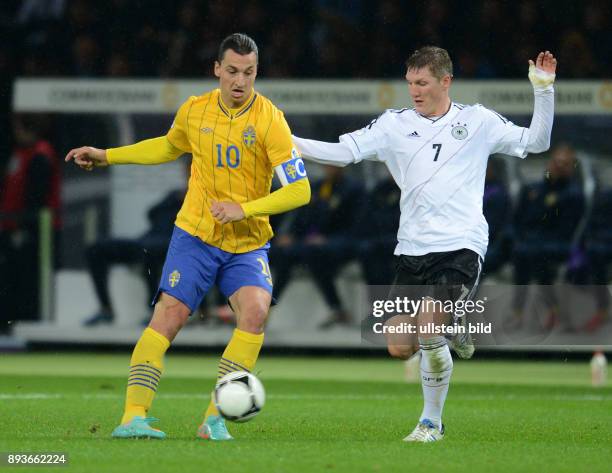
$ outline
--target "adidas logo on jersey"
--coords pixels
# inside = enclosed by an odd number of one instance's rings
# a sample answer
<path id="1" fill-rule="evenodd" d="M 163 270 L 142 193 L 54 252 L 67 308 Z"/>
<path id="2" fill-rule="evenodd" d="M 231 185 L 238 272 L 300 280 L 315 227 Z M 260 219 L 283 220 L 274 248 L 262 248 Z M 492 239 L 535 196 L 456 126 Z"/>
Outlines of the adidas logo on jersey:
<path id="1" fill-rule="evenodd" d="M 407 137 L 412 138 L 419 138 L 421 137 L 417 131 L 413 131 L 413 132 L 407 135 Z"/>

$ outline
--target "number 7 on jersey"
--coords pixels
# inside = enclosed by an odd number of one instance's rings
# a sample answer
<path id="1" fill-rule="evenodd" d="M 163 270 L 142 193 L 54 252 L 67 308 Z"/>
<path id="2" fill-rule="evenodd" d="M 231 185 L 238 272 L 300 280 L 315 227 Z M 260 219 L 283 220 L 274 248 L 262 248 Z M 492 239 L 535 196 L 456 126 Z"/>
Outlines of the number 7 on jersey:
<path id="1" fill-rule="evenodd" d="M 436 151 L 435 156 L 433 162 L 437 161 L 439 156 L 442 145 L 441 143 L 434 143 L 436 144 L 432 144 L 432 148 L 437 150 Z"/>

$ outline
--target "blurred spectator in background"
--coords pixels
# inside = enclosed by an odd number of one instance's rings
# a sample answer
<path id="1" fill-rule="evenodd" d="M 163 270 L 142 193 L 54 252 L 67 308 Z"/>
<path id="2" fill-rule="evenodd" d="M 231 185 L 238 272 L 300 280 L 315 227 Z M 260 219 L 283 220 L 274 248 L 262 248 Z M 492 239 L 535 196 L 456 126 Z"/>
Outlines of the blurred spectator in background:
<path id="1" fill-rule="evenodd" d="M 10 112 L 12 104 L 12 83 L 13 79 L 12 74 L 14 73 L 13 66 L 13 58 L 14 52 L 9 49 L 6 45 L 0 45 L 0 130 L 11 130 L 11 114 Z M 12 133 L 2 133 L 0 136 L 0 179 L 11 154 L 12 142 Z"/>
<path id="2" fill-rule="evenodd" d="M 403 2 L 396 0 L 384 0 L 377 2 L 369 2 L 368 7 L 372 10 L 367 12 L 367 16 L 360 18 L 360 23 L 354 25 L 355 31 L 351 36 L 354 47 L 356 46 L 364 53 L 351 57 L 352 63 L 349 67 L 352 71 L 352 77 L 374 77 L 379 76 L 394 77 L 401 77 L 402 71 L 400 65 L 405 61 L 404 52 L 413 42 L 416 35 L 416 30 L 413 11 L 406 12 L 407 5 Z"/>
<path id="3" fill-rule="evenodd" d="M 88 34 L 78 35 L 73 44 L 72 59 L 72 71 L 74 75 L 84 77 L 94 77 L 99 76 L 102 72 L 102 66 L 101 53 L 98 43 L 94 37 Z"/>
<path id="4" fill-rule="evenodd" d="M 497 270 L 510 258 L 510 234 L 509 223 L 511 219 L 511 211 L 510 198 L 504 173 L 504 162 L 498 159 L 492 158 L 488 160 L 485 182 L 485 186 L 483 198 L 483 213 L 487 221 L 489 229 L 489 242 L 483 268 L 483 278 Z"/>
<path id="5" fill-rule="evenodd" d="M 303 265 L 309 269 L 314 283 L 321 292 L 331 313 L 328 319 L 323 322 L 320 328 L 328 328 L 336 324 L 345 324 L 350 322 L 350 316 L 344 308 L 337 291 L 334 280 L 340 268 L 353 257 L 353 247 L 352 238 L 349 233 L 362 206 L 363 194 L 361 185 L 343 172 L 342 168 L 325 166 L 325 177 L 312 185 L 312 195 L 310 205 L 301 208 L 296 212 L 294 220 L 286 232 L 276 237 L 270 251 L 270 263 L 275 272 L 274 296 L 279 300 L 290 279 L 292 270 L 296 265 Z"/>
<path id="6" fill-rule="evenodd" d="M 466 78 L 493 78 L 497 75 L 491 64 L 487 61 L 479 51 L 479 47 L 475 45 L 468 49 L 460 51 L 456 56 L 455 66 L 456 73 L 459 77 Z"/>
<path id="7" fill-rule="evenodd" d="M 543 328 L 550 329 L 558 323 L 558 312 L 557 301 L 551 286 L 557 277 L 557 269 L 570 258 L 573 250 L 575 231 L 584 215 L 585 202 L 581 179 L 577 171 L 578 163 L 574 148 L 568 144 L 559 144 L 552 150 L 545 177 L 542 181 L 527 185 L 522 189 L 514 221 L 515 227 L 513 259 L 514 269 L 514 282 L 517 286 L 513 306 L 515 319 L 510 325 L 520 325 L 527 294 L 526 286 L 533 280 L 542 285 L 543 299 L 547 307 L 547 313 Z"/>
<path id="8" fill-rule="evenodd" d="M 58 19 L 63 15 L 65 6 L 66 0 L 23 0 L 17 12 L 17 21 L 20 23 L 31 23 L 46 22 L 52 19 Z"/>
<path id="9" fill-rule="evenodd" d="M 397 231 L 400 219 L 400 202 L 401 192 L 391 175 L 387 174 L 368 194 L 350 233 L 353 240 L 353 248 L 350 256 L 359 262 L 364 281 L 368 288 L 368 299 L 370 303 L 376 299 L 379 293 L 373 286 L 390 286 L 394 280 L 396 259 L 394 252 L 398 242 L 397 237 Z M 357 314 L 362 317 L 368 314 Z"/>
<path id="10" fill-rule="evenodd" d="M 52 213 L 53 236 L 56 244 L 61 224 L 59 213 L 60 205 L 60 165 L 53 146 L 44 138 L 48 122 L 42 115 L 13 115 L 12 123 L 15 146 L 0 186 L 0 294 L 2 298 L 2 326 L 6 329 L 10 320 L 37 320 L 40 316 L 39 298 L 40 266 L 39 229 L 40 210 L 47 207 Z"/>
<path id="11" fill-rule="evenodd" d="M 403 77 L 403 71 L 395 65 L 403 61 L 402 51 L 427 43 L 446 46 L 456 58 L 457 77 L 491 78 L 511 78 L 524 76 L 524 59 L 537 51 L 545 34 L 550 50 L 559 50 L 565 76 L 591 79 L 609 77 L 611 69 L 610 9 L 607 2 L 560 0 L 521 0 L 514 2 L 499 0 L 405 2 L 400 0 L 369 2 L 362 0 L 243 0 L 180 0 L 173 2 L 158 0 L 108 0 L 102 3 L 91 0 L 26 0 L 1 3 L 0 12 L 10 19 L 4 27 L 13 47 L 21 53 L 15 64 L 15 75 L 38 75 L 107 76 L 117 69 L 106 64 L 112 56 L 122 52 L 130 60 L 129 70 L 139 77 L 195 77 L 215 58 L 215 39 L 240 29 L 251 34 L 264 49 L 275 51 L 262 65 L 262 74 L 271 77 Z"/>
<path id="12" fill-rule="evenodd" d="M 300 76 L 312 75 L 312 71 L 308 71 L 305 67 L 308 63 L 305 56 L 308 52 L 303 48 L 303 38 L 306 33 L 306 26 L 298 15 L 294 14 L 285 18 L 282 23 L 270 33 L 269 44 L 267 48 L 268 54 L 261 58 L 262 64 L 262 68 L 265 72 L 266 77 L 275 78 L 289 77 L 296 74 Z"/>
<path id="13" fill-rule="evenodd" d="M 597 75 L 603 77 L 612 77 L 612 63 L 608 60 L 601 60 L 601 58 L 610 58 L 612 55 L 612 36 L 610 32 L 612 25 L 610 21 L 611 12 L 609 3 L 591 0 L 588 2 L 584 2 L 582 22 L 580 29 L 584 32 L 589 47 L 592 51 L 593 57 L 599 60 L 597 65 L 599 69 Z"/>
<path id="14" fill-rule="evenodd" d="M 106 64 L 106 73 L 108 77 L 115 78 L 125 78 L 134 74 L 131 68 L 131 64 L 127 55 L 120 52 L 116 52 L 111 54 Z"/>
<path id="15" fill-rule="evenodd" d="M 114 319 L 114 313 L 109 292 L 109 274 L 110 266 L 116 264 L 137 264 L 141 266 L 142 272 L 147 288 L 147 304 L 152 301 L 157 290 L 168 246 L 174 227 L 175 218 L 181 207 L 185 194 L 184 190 L 176 190 L 169 193 L 149 210 L 147 216 L 150 226 L 149 230 L 143 235 L 136 239 L 107 239 L 99 242 L 87 249 L 88 268 L 93 281 L 100 308 L 97 312 L 83 322 L 84 326 L 93 326 L 103 323 L 111 323 Z"/>
<path id="16" fill-rule="evenodd" d="M 609 268 L 612 262 L 612 226 L 610 222 L 612 215 L 612 189 L 606 189 L 596 193 L 590 219 L 585 238 L 585 246 L 587 254 L 589 283 L 596 285 L 594 289 L 596 302 L 596 311 L 583 328 L 587 331 L 595 331 L 609 319 L 610 297 L 608 285 L 609 279 Z"/>
<path id="17" fill-rule="evenodd" d="M 512 73 L 507 56 L 501 57 L 498 53 L 500 47 L 508 42 L 508 39 L 513 31 L 511 27 L 515 26 L 506 20 L 510 13 L 508 4 L 498 0 L 488 0 L 479 5 L 471 3 L 473 10 L 469 14 L 466 24 L 472 25 L 464 33 L 463 37 L 455 37 L 455 44 L 459 44 L 463 41 L 468 42 L 471 47 L 458 47 L 456 55 L 458 59 L 458 73 L 466 68 L 466 62 L 469 67 L 469 60 L 464 57 L 473 53 L 469 51 L 482 51 L 482 55 L 492 62 L 490 66 L 496 76 L 508 76 Z M 472 70 L 477 73 L 481 67 L 472 66 Z M 471 62 L 477 62 L 476 57 Z M 516 75 L 522 75 L 521 71 Z M 519 70 L 522 71 L 523 64 Z M 478 77 L 472 75 L 469 77 Z"/>
<path id="18" fill-rule="evenodd" d="M 593 56 L 593 51 L 582 31 L 575 29 L 570 29 L 563 34 L 560 44 L 559 55 L 560 61 L 570 60 L 564 72 L 568 78 L 577 78 L 592 77 L 596 76 L 599 68 L 597 65 Z"/>
<path id="19" fill-rule="evenodd" d="M 394 251 L 397 244 L 397 230 L 399 226 L 400 212 L 399 206 L 401 193 L 399 188 L 390 175 L 381 180 L 368 194 L 366 201 L 360 211 L 360 215 L 355 221 L 352 232 L 355 250 L 352 255 L 359 260 L 364 278 L 367 285 L 390 285 L 393 281 L 395 260 Z"/>
<path id="20" fill-rule="evenodd" d="M 167 70 L 165 75 L 194 76 L 201 75 L 201 71 L 199 61 L 194 61 L 193 52 L 197 50 L 199 46 L 200 36 L 200 31 L 202 27 L 200 11 L 195 2 L 185 2 L 178 11 L 178 24 L 169 42 L 168 57 L 164 62 Z"/>

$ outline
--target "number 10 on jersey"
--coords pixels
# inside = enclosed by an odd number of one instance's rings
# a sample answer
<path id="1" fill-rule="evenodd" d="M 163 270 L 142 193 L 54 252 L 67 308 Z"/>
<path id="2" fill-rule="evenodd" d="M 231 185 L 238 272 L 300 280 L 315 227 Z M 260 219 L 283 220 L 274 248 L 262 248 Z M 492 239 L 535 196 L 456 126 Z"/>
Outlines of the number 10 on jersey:
<path id="1" fill-rule="evenodd" d="M 217 144 L 217 167 L 224 167 L 224 160 L 227 167 L 234 169 L 237 168 L 240 162 L 240 152 L 237 146 L 233 145 L 228 146 L 224 154 L 222 144 Z M 225 159 L 222 158 L 225 153 Z"/>

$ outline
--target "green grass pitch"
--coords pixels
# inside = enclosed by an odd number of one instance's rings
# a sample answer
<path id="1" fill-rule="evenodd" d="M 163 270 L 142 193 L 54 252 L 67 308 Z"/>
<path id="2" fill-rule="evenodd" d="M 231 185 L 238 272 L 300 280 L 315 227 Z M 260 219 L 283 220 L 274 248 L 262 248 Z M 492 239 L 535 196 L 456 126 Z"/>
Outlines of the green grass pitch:
<path id="1" fill-rule="evenodd" d="M 406 444 L 400 440 L 414 427 L 421 409 L 420 385 L 403 381 L 403 364 L 387 359 L 294 358 L 263 357 L 255 369 L 267 389 L 268 401 L 261 415 L 247 424 L 229 424 L 236 441 L 223 443 L 204 442 L 194 437 L 215 376 L 215 357 L 169 354 L 157 397 L 150 414 L 161 419 L 159 425 L 169 436 L 165 441 L 110 439 L 110 433 L 120 419 L 129 355 L 62 354 L 0 354 L 0 452 L 68 452 L 69 464 L 64 467 L 0 467 L 0 471 L 141 472 L 269 472 L 296 473 L 319 472 L 506 472 L 610 472 L 612 463 L 612 388 L 591 388 L 588 363 L 504 362 L 477 361 L 457 362 L 444 414 L 447 435 L 443 442 L 432 444 Z"/>

